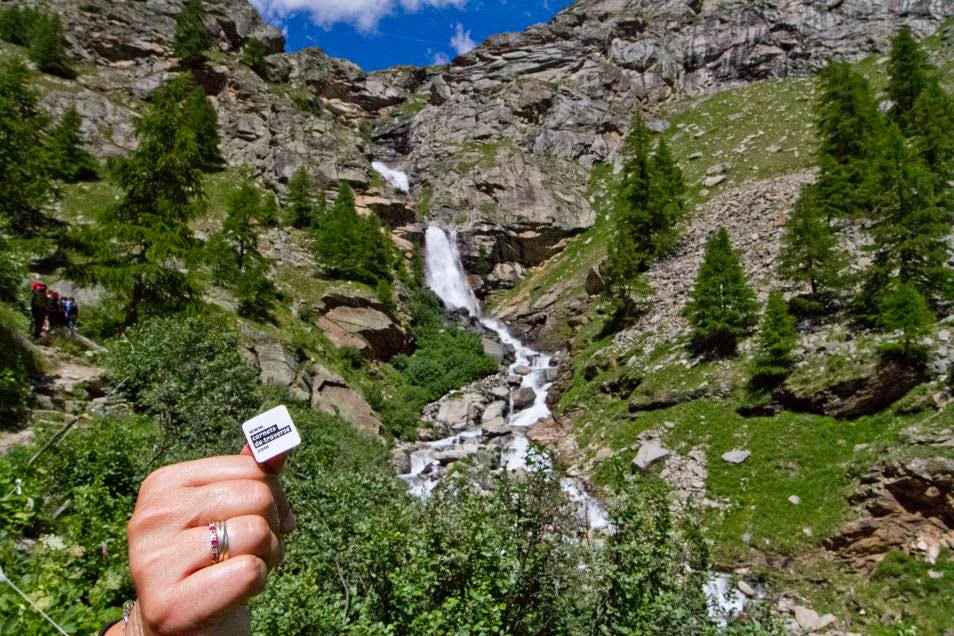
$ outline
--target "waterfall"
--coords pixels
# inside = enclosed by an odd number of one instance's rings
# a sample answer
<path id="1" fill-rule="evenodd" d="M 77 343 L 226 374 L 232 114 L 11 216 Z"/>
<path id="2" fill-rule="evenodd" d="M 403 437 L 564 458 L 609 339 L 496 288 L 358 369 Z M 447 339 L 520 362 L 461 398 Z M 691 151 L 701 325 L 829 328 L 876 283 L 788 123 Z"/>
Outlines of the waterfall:
<path id="1" fill-rule="evenodd" d="M 468 283 L 457 246 L 457 236 L 455 231 L 446 232 L 438 226 L 428 226 L 425 238 L 425 261 L 427 285 L 442 301 L 449 311 L 464 310 L 479 320 L 481 325 L 498 336 L 504 345 L 512 347 L 516 358 L 507 370 L 510 375 L 518 375 L 517 370 L 523 371 L 520 388 L 530 388 L 535 396 L 532 405 L 522 410 L 511 410 L 509 417 L 511 440 L 503 450 L 502 463 L 508 471 L 552 468 L 549 458 L 536 456 L 531 468 L 531 446 L 525 434 L 526 429 L 552 414 L 546 401 L 553 382 L 548 380 L 552 369 L 552 357 L 531 348 L 512 335 L 503 323 L 491 317 L 484 316 L 478 301 Z M 478 443 L 482 432 L 478 429 L 429 443 L 411 454 L 411 473 L 401 476 L 410 484 L 412 493 L 425 497 L 437 484 L 437 479 L 424 473 L 438 464 L 434 455 L 438 452 L 461 445 Z M 608 517 L 599 503 L 585 492 L 583 485 L 574 479 L 566 478 L 560 482 L 564 491 L 577 508 L 582 523 L 589 528 L 603 531 L 609 528 Z"/>

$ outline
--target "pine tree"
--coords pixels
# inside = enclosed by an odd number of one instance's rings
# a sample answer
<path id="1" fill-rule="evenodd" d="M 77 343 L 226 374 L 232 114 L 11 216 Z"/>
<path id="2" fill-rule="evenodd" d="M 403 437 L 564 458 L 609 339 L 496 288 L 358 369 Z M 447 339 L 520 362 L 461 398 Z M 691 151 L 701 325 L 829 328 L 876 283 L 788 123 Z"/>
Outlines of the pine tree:
<path id="1" fill-rule="evenodd" d="M 311 180 L 305 168 L 301 167 L 295 173 L 290 181 L 288 187 L 287 202 L 288 218 L 291 225 L 296 228 L 302 229 L 314 226 L 316 219 Z"/>
<path id="2" fill-rule="evenodd" d="M 241 58 L 241 63 L 248 67 L 260 76 L 264 76 L 267 70 L 267 66 L 266 57 L 268 53 L 266 46 L 262 40 L 255 38 L 250 38 L 246 42 L 243 48 Z"/>
<path id="3" fill-rule="evenodd" d="M 236 269 L 240 272 L 244 272 L 250 263 L 261 261 L 263 257 L 257 250 L 258 238 L 263 227 L 267 225 L 271 212 L 266 198 L 252 181 L 250 175 L 246 175 L 235 191 L 230 195 L 227 205 L 227 217 L 223 225 L 223 234 L 234 253 Z"/>
<path id="4" fill-rule="evenodd" d="M 954 99 L 940 85 L 936 78 L 932 78 L 915 101 L 910 120 L 911 129 L 914 136 L 915 147 L 929 169 L 937 176 L 939 189 L 945 187 L 948 181 L 954 179 L 954 105 Z"/>
<path id="5" fill-rule="evenodd" d="M 817 190 L 814 186 L 806 186 L 802 190 L 799 198 L 785 227 L 779 261 L 779 271 L 782 277 L 795 283 L 809 286 L 811 302 L 816 305 L 829 300 L 843 286 L 843 279 L 840 273 L 846 264 L 843 254 L 838 248 L 838 240 L 830 225 Z"/>
<path id="6" fill-rule="evenodd" d="M 47 222 L 42 209 L 54 195 L 46 164 L 44 153 L 38 151 L 43 145 L 43 134 L 49 119 L 39 110 L 37 94 L 29 87 L 30 73 L 20 61 L 14 59 L 0 60 L 0 217 L 6 220 L 13 234 L 26 234 Z"/>
<path id="7" fill-rule="evenodd" d="M 187 66 L 200 66 L 204 61 L 204 54 L 212 44 L 212 39 L 203 22 L 205 13 L 201 0 L 186 0 L 185 5 L 176 18 L 176 23 L 173 47 L 175 55 Z"/>
<path id="8" fill-rule="evenodd" d="M 819 201 L 824 202 L 828 217 L 861 215 L 867 210 L 867 193 L 864 187 L 869 174 L 873 151 L 884 131 L 884 121 L 868 81 L 845 63 L 831 62 L 819 75 L 820 94 L 816 104 L 816 128 L 819 139 L 818 161 L 821 171 L 816 185 Z"/>
<path id="9" fill-rule="evenodd" d="M 225 163 L 220 150 L 221 141 L 218 126 L 218 116 L 204 90 L 201 86 L 193 84 L 184 99 L 185 121 L 194 132 L 201 156 L 201 165 L 204 172 L 220 170 Z"/>
<path id="10" fill-rule="evenodd" d="M 928 85 L 931 67 L 928 63 L 927 56 L 914 37 L 909 26 L 902 26 L 892 41 L 888 68 L 889 80 L 886 93 L 893 104 L 890 113 L 892 118 L 907 136 L 915 133 L 912 119 L 915 102 Z"/>
<path id="11" fill-rule="evenodd" d="M 934 176 L 909 145 L 896 125 L 892 124 L 889 128 L 872 175 L 872 187 L 875 223 L 873 227 L 874 245 L 880 265 L 898 276 L 901 283 L 911 283 L 929 302 L 936 303 L 948 297 L 950 292 L 951 272 L 947 265 L 951 253 L 946 240 L 950 227 L 948 215 L 939 205 Z"/>
<path id="12" fill-rule="evenodd" d="M 30 31 L 29 56 L 41 71 L 69 79 L 77 77 L 75 71 L 70 67 L 62 24 L 58 15 L 37 14 L 33 20 Z"/>
<path id="13" fill-rule="evenodd" d="M 664 137 L 661 138 L 650 163 L 650 190 L 647 204 L 650 210 L 654 211 L 654 230 L 651 242 L 653 256 L 660 256 L 671 250 L 677 239 L 675 227 L 685 210 L 685 186 L 683 174 L 673 158 Z"/>
<path id="14" fill-rule="evenodd" d="M 798 340 L 798 333 L 795 322 L 781 293 L 773 290 L 769 296 L 760 328 L 758 348 L 754 358 L 751 372 L 753 385 L 760 387 L 766 387 L 776 385 L 788 375 L 794 363 L 793 350 Z"/>
<path id="15" fill-rule="evenodd" d="M 728 356 L 735 353 L 739 339 L 747 335 L 755 324 L 758 305 L 754 293 L 748 285 L 737 253 L 733 248 L 727 231 L 723 227 L 707 241 L 705 253 L 685 314 L 693 328 L 693 347 L 700 353 Z"/>
<path id="16" fill-rule="evenodd" d="M 40 14 L 36 9 L 20 7 L 15 5 L 5 9 L 0 9 L 0 39 L 22 46 L 28 46 L 33 23 Z"/>
<path id="17" fill-rule="evenodd" d="M 71 107 L 64 114 L 59 125 L 51 131 L 48 145 L 53 175 L 57 178 L 69 183 L 93 180 L 97 179 L 97 167 L 96 162 L 92 155 L 82 147 L 82 140 L 80 135 L 81 119 L 75 108 Z"/>
<path id="18" fill-rule="evenodd" d="M 654 154 L 650 154 L 650 133 L 638 112 L 625 141 L 623 151 L 625 158 L 622 174 L 614 198 L 612 214 L 613 229 L 604 270 L 606 281 L 606 291 L 616 306 L 617 313 L 630 314 L 635 307 L 635 298 L 648 293 L 649 289 L 641 279 L 641 274 L 647 270 L 655 259 L 669 250 L 676 241 L 675 227 L 684 210 L 684 183 L 681 171 L 675 162 L 663 138 Z"/>
<path id="19" fill-rule="evenodd" d="M 85 242 L 88 253 L 77 273 L 82 280 L 101 284 L 116 296 L 124 306 L 126 324 L 135 323 L 143 313 L 160 314 L 181 309 L 198 292 L 193 277 L 183 269 L 196 255 L 197 243 L 188 224 L 205 207 L 202 192 L 202 157 L 192 129 L 187 123 L 182 96 L 188 92 L 189 78 L 178 77 L 158 90 L 146 113 L 134 125 L 140 144 L 129 158 L 117 163 L 115 173 L 116 182 L 124 192 L 120 201 L 98 212 L 96 227 L 88 230 Z"/>
<path id="20" fill-rule="evenodd" d="M 390 280 L 392 259 L 390 242 L 381 231 L 380 223 L 375 215 L 363 218 L 357 214 L 353 192 L 347 182 L 342 182 L 335 203 L 321 221 L 315 245 L 316 255 L 326 272 L 333 276 L 375 284 L 382 280 Z"/>
<path id="21" fill-rule="evenodd" d="M 928 306 L 927 302 L 914 285 L 902 282 L 894 285 L 884 297 L 880 305 L 878 325 L 885 332 L 900 331 L 900 340 L 883 344 L 882 353 L 886 359 L 900 361 L 913 364 L 921 364 L 927 359 L 928 349 L 922 342 L 934 320 L 934 316 Z"/>

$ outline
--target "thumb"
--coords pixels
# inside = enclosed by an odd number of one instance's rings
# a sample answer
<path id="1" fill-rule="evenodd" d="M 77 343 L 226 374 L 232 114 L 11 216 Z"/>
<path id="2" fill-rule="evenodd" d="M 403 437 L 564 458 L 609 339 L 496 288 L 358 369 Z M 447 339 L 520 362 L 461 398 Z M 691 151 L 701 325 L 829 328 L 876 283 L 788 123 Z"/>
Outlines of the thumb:
<path id="1" fill-rule="evenodd" d="M 261 464 L 267 472 L 277 475 L 283 470 L 288 457 L 288 452 L 285 452 Z M 247 443 L 242 450 L 240 455 L 254 457 L 250 447 Z"/>

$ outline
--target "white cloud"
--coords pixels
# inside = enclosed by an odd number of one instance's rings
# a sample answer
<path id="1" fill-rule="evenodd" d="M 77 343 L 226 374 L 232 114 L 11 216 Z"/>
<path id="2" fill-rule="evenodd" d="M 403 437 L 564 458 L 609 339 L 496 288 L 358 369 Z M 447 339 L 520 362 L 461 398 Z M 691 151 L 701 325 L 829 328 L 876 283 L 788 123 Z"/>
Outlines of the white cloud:
<path id="1" fill-rule="evenodd" d="M 432 63 L 436 65 L 445 65 L 450 63 L 451 61 L 448 55 L 444 52 L 438 52 L 432 55 Z"/>
<path id="2" fill-rule="evenodd" d="M 304 12 L 309 13 L 315 23 L 326 28 L 340 22 L 348 23 L 365 32 L 374 31 L 383 17 L 393 14 L 398 7 L 408 12 L 414 12 L 427 7 L 441 8 L 450 7 L 463 8 L 469 0 L 250 0 L 267 20 L 283 20 L 293 13 Z"/>
<path id="3" fill-rule="evenodd" d="M 476 44 L 471 36 L 471 31 L 464 31 L 464 26 L 458 21 L 455 26 L 455 34 L 452 36 L 450 41 L 451 45 L 458 55 L 462 55 L 470 51 L 476 47 Z"/>

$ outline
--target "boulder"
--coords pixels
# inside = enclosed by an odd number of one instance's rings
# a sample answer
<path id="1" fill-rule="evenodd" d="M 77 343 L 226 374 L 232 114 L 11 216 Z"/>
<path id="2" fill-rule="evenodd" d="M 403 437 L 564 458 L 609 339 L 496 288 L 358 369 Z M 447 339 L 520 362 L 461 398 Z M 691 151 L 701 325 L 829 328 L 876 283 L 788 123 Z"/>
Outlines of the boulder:
<path id="1" fill-rule="evenodd" d="M 721 456 L 724 461 L 734 464 L 741 464 L 751 455 L 751 451 L 736 449 L 725 453 Z"/>
<path id="2" fill-rule="evenodd" d="M 340 306 L 329 311 L 319 319 L 317 325 L 336 347 L 354 347 L 375 359 L 387 361 L 397 354 L 407 351 L 410 345 L 408 336 L 394 321 L 381 311 L 370 307 L 358 307 Z"/>
<path id="3" fill-rule="evenodd" d="M 519 410 L 524 409 L 532 405 L 536 399 L 536 394 L 532 387 L 522 387 L 510 393 L 514 409 Z"/>
<path id="4" fill-rule="evenodd" d="M 531 374 L 531 369 L 527 364 L 522 364 L 513 368 L 513 373 L 520 376 L 525 376 Z"/>
<path id="5" fill-rule="evenodd" d="M 313 409 L 333 415 L 337 415 L 354 426 L 357 430 L 370 434 L 376 435 L 380 432 L 381 422 L 371 407 L 361 394 L 348 386 L 342 377 L 317 363 L 312 370 L 312 377 L 311 404 Z"/>
<path id="6" fill-rule="evenodd" d="M 506 358 L 506 351 L 501 343 L 492 339 L 484 337 L 481 341 L 484 353 L 489 357 L 495 360 L 498 364 L 502 364 Z"/>
<path id="7" fill-rule="evenodd" d="M 437 415 L 437 420 L 456 430 L 476 425 L 479 417 L 481 404 L 479 397 L 471 395 L 465 395 L 460 397 L 447 399 L 441 402 Z"/>
<path id="8" fill-rule="evenodd" d="M 503 418 L 507 415 L 508 405 L 506 401 L 496 401 L 487 406 L 482 415 L 482 423 L 485 424 L 490 421 Z"/>
<path id="9" fill-rule="evenodd" d="M 641 445 L 637 453 L 636 457 L 632 460 L 632 464 L 637 471 L 644 472 L 657 463 L 664 460 L 670 456 L 670 451 L 662 446 L 660 442 L 655 440 L 645 442 Z"/>
<path id="10" fill-rule="evenodd" d="M 825 629 L 837 621 L 836 617 L 831 614 L 826 614 L 822 616 L 812 609 L 801 606 L 795 606 L 794 613 L 796 622 L 800 628 L 810 633 L 818 632 Z"/>
<path id="11" fill-rule="evenodd" d="M 492 438 L 512 434 L 512 429 L 504 417 L 497 417 L 490 420 L 485 420 L 482 425 L 482 429 L 485 437 Z"/>
<path id="12" fill-rule="evenodd" d="M 601 293 L 605 287 L 605 282 L 599 266 L 594 265 L 588 272 L 585 281 L 585 287 L 587 294 L 592 296 Z"/>
<path id="13" fill-rule="evenodd" d="M 260 379 L 264 382 L 268 382 L 287 387 L 292 385 L 296 380 L 298 369 L 298 360 L 286 346 L 278 342 L 264 342 L 255 344 L 254 348 L 260 370 Z"/>

